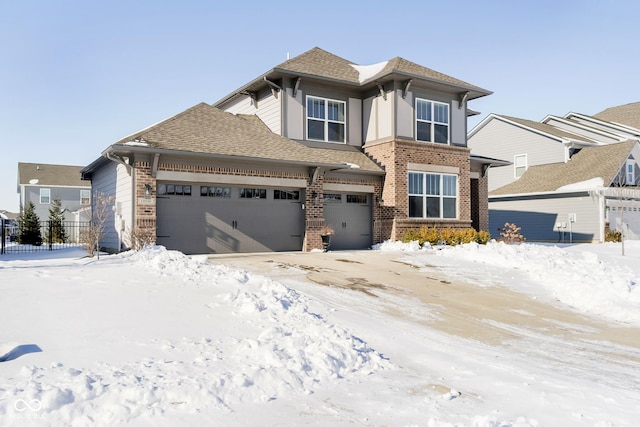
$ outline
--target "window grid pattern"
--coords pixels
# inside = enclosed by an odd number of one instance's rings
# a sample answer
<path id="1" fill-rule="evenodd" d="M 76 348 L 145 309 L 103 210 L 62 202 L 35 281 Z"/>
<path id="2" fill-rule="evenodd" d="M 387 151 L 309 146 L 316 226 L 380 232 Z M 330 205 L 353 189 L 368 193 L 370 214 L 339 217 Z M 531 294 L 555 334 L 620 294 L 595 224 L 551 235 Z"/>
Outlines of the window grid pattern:
<path id="1" fill-rule="evenodd" d="M 307 98 L 307 139 L 324 141 L 329 142 L 338 142 L 345 143 L 346 113 L 346 102 L 309 96 Z"/>
<path id="2" fill-rule="evenodd" d="M 277 200 L 299 200 L 300 196 L 300 192 L 296 190 L 295 191 L 275 190 L 274 191 L 274 199 Z"/>
<path id="3" fill-rule="evenodd" d="M 41 190 L 40 188 L 40 204 L 50 204 L 51 200 L 51 190 L 46 188 L 42 188 Z"/>
<path id="4" fill-rule="evenodd" d="M 516 178 L 522 176 L 526 170 L 527 168 L 527 155 L 525 154 L 521 154 L 523 155 L 518 155 L 514 156 L 514 175 Z"/>
<path id="5" fill-rule="evenodd" d="M 214 197 L 231 198 L 231 187 L 203 186 L 200 186 L 200 193 L 201 197 Z"/>
<path id="6" fill-rule="evenodd" d="M 418 98 L 416 98 L 415 108 L 416 114 L 416 139 L 419 141 L 449 144 L 449 105 L 444 103 Z"/>
<path id="7" fill-rule="evenodd" d="M 243 188 L 241 189 L 240 190 L 240 198 L 249 199 L 266 199 L 266 189 L 247 188 Z"/>
<path id="8" fill-rule="evenodd" d="M 453 219 L 457 218 L 457 175 L 438 174 L 415 172 L 410 172 L 408 177 L 409 197 L 409 217 L 414 218 L 440 218 Z"/>
<path id="9" fill-rule="evenodd" d="M 90 190 L 80 190 L 80 199 L 81 205 L 90 205 Z"/>
<path id="10" fill-rule="evenodd" d="M 163 183 L 158 185 L 157 191 L 157 195 L 161 196 L 166 195 L 178 195 L 191 196 L 191 185 L 175 184 L 167 183 L 167 184 Z"/>

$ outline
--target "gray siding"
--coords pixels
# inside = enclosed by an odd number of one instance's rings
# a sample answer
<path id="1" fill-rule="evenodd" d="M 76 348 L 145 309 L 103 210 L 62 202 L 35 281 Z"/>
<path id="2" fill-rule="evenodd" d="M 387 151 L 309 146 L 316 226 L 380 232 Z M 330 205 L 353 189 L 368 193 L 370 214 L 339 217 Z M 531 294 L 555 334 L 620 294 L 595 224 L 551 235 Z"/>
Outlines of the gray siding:
<path id="1" fill-rule="evenodd" d="M 92 181 L 92 205 L 95 206 L 97 201 L 96 197 L 107 197 L 116 196 L 117 180 L 117 163 L 111 162 L 97 171 L 93 174 Z M 118 251 L 120 250 L 120 236 L 118 230 L 118 226 L 116 223 L 116 216 L 114 211 L 111 207 L 106 210 L 107 219 L 105 223 L 104 236 L 100 242 L 100 246 Z"/>
<path id="2" fill-rule="evenodd" d="M 276 134 L 281 135 L 282 128 L 281 104 L 280 100 L 282 96 L 286 96 L 282 91 L 277 94 L 277 98 L 270 92 L 261 93 L 258 97 L 256 108 L 249 96 L 240 96 L 220 107 L 225 111 L 234 114 L 241 114 L 256 115 Z"/>
<path id="3" fill-rule="evenodd" d="M 133 196 L 134 192 L 133 183 L 133 179 L 124 165 L 118 164 L 116 168 L 116 200 L 114 225 L 120 241 L 124 242 L 127 247 L 131 247 L 130 234 L 134 228 L 133 217 Z"/>
<path id="4" fill-rule="evenodd" d="M 393 121 L 393 103 L 391 94 L 389 94 L 386 100 L 381 96 L 374 96 L 365 99 L 363 103 L 364 107 L 363 109 L 364 123 L 363 128 L 365 131 L 365 140 L 368 142 L 380 139 L 389 138 L 393 136 L 393 131 L 392 127 Z"/>
<path id="5" fill-rule="evenodd" d="M 585 191 L 581 193 L 540 195 L 533 197 L 489 198 L 489 230 L 494 238 L 500 237 L 498 229 L 503 227 L 506 222 L 513 223 L 522 228 L 521 232 L 528 241 L 559 242 L 569 242 L 571 238 L 573 242 L 598 242 L 601 237 L 601 210 L 598 198 L 589 196 Z M 575 214 L 577 220 L 573 223 L 569 222 L 569 214 Z"/>
<path id="6" fill-rule="evenodd" d="M 494 118 L 485 124 L 483 128 L 469 137 L 468 144 L 474 154 L 513 162 L 516 155 L 527 154 L 527 167 L 536 165 L 565 162 L 565 147 L 560 141 L 526 129 L 505 122 Z M 488 187 L 490 191 L 508 184 L 516 180 L 514 165 L 491 169 L 489 174 Z"/>
<path id="7" fill-rule="evenodd" d="M 72 213 L 84 207 L 81 203 L 81 190 L 90 190 L 90 187 L 72 187 L 40 186 L 36 186 L 26 185 L 23 190 L 24 197 L 23 206 L 26 206 L 30 201 L 34 203 L 36 213 L 41 221 L 48 221 L 49 214 L 49 210 L 54 199 L 59 198 L 63 209 L 66 209 L 65 216 L 65 221 L 73 221 L 74 217 Z M 50 189 L 50 203 L 40 203 L 40 189 Z"/>
<path id="8" fill-rule="evenodd" d="M 402 98 L 402 90 L 396 90 L 396 102 L 397 106 L 396 111 L 397 116 L 396 119 L 396 132 L 399 137 L 413 138 L 414 132 L 414 112 L 413 95 L 410 91 L 405 98 Z"/>
<path id="9" fill-rule="evenodd" d="M 451 124 L 450 133 L 450 144 L 461 146 L 466 146 L 467 142 L 466 138 L 467 134 L 466 129 L 466 107 L 459 108 L 460 104 L 458 101 L 454 100 L 450 104 L 450 120 Z"/>
<path id="10" fill-rule="evenodd" d="M 350 114 L 348 118 L 349 122 L 347 129 L 348 129 L 347 144 L 360 147 L 363 145 L 362 136 L 362 100 L 354 98 L 349 98 L 347 107 Z"/>
<path id="11" fill-rule="evenodd" d="M 304 120 L 305 122 L 304 113 L 303 96 L 301 91 L 298 91 L 295 98 L 293 96 L 293 90 L 287 87 L 285 95 L 286 97 L 284 102 L 285 110 L 284 136 L 291 139 L 304 140 Z"/>

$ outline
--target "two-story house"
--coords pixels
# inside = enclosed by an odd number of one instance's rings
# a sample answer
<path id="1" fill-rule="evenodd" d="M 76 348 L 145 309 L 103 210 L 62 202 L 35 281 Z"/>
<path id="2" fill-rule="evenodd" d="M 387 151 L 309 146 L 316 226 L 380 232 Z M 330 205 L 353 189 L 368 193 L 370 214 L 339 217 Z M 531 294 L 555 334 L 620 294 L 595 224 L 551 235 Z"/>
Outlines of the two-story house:
<path id="1" fill-rule="evenodd" d="M 18 163 L 18 180 L 17 191 L 19 195 L 21 209 L 32 202 L 35 208 L 35 212 L 42 221 L 47 221 L 52 203 L 55 199 L 59 199 L 64 213 L 65 221 L 74 221 L 78 219 L 77 212 L 90 207 L 91 193 L 91 184 L 81 179 L 82 166 L 74 166 L 36 163 Z"/>
<path id="2" fill-rule="evenodd" d="M 512 161 L 512 166 L 492 170 L 489 179 L 489 229 L 494 233 L 507 222 L 516 223 L 528 240 L 543 241 L 599 242 L 605 239 L 606 229 L 624 230 L 628 237 L 637 238 L 640 234 L 640 192 L 637 188 L 640 175 L 638 142 L 640 138 L 640 103 L 632 103 L 607 109 L 593 116 L 571 112 L 562 117 L 549 115 L 539 122 L 491 113 L 469 133 L 468 143 L 474 153 Z M 620 193 L 620 187 L 625 187 L 624 192 Z"/>
<path id="3" fill-rule="evenodd" d="M 324 224 L 334 227 L 332 249 L 365 248 L 387 239 L 400 239 L 407 229 L 428 226 L 487 229 L 486 172 L 494 160 L 471 155 L 466 142 L 468 101 L 491 92 L 400 58 L 368 66 L 360 66 L 316 47 L 273 68 L 211 105 L 201 103 L 175 116 L 125 138 L 108 147 L 97 160 L 82 170 L 83 177 L 92 181 L 94 191 L 116 196 L 113 222 L 103 243 L 120 250 L 128 246 L 127 234 L 149 230 L 160 244 L 189 253 L 313 250 L 321 247 L 320 230 Z"/>

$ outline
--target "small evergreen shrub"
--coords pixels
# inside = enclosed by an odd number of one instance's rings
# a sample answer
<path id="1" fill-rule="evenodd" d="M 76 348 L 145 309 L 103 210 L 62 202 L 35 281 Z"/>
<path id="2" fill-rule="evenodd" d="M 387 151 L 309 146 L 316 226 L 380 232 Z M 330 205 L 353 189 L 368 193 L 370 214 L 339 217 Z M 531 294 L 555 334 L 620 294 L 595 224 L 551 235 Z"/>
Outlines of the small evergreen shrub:
<path id="1" fill-rule="evenodd" d="M 23 208 L 18 218 L 18 237 L 17 239 L 19 244 L 29 244 L 38 246 L 42 245 L 43 241 L 40 228 L 40 220 L 35 211 L 35 205 L 30 200 L 26 207 Z"/>
<path id="2" fill-rule="evenodd" d="M 622 232 L 618 230 L 608 230 L 605 234 L 605 242 L 622 242 Z"/>
<path id="3" fill-rule="evenodd" d="M 483 231 L 477 231 L 472 228 L 463 229 L 441 228 L 423 226 L 418 229 L 410 229 L 405 232 L 402 241 L 406 243 L 413 241 L 417 241 L 421 245 L 428 243 L 432 245 L 445 244 L 453 246 L 473 242 L 481 244 L 486 244 L 491 238 L 490 233 Z"/>

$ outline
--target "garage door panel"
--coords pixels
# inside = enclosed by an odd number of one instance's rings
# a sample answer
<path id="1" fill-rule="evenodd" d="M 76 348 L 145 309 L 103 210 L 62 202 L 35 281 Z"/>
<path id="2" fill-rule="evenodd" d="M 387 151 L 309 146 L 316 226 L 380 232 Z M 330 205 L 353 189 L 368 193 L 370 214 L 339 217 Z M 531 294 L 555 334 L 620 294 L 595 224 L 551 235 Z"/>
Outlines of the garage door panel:
<path id="1" fill-rule="evenodd" d="M 240 198 L 241 187 L 210 188 L 209 193 L 216 196 L 209 196 L 205 188 L 200 192 L 201 185 L 193 184 L 196 189 L 190 197 L 184 196 L 157 197 L 158 243 L 186 253 L 222 253 L 268 251 L 288 251 L 301 250 L 304 231 L 304 213 L 300 200 L 275 200 L 273 189 L 266 189 L 266 198 Z"/>
<path id="2" fill-rule="evenodd" d="M 369 248 L 372 244 L 372 211 L 370 203 L 371 195 L 366 194 L 336 193 L 325 194 L 324 211 L 325 222 L 334 228 L 335 233 L 332 237 L 331 244 L 331 248 L 335 250 L 352 249 L 364 249 Z"/>

